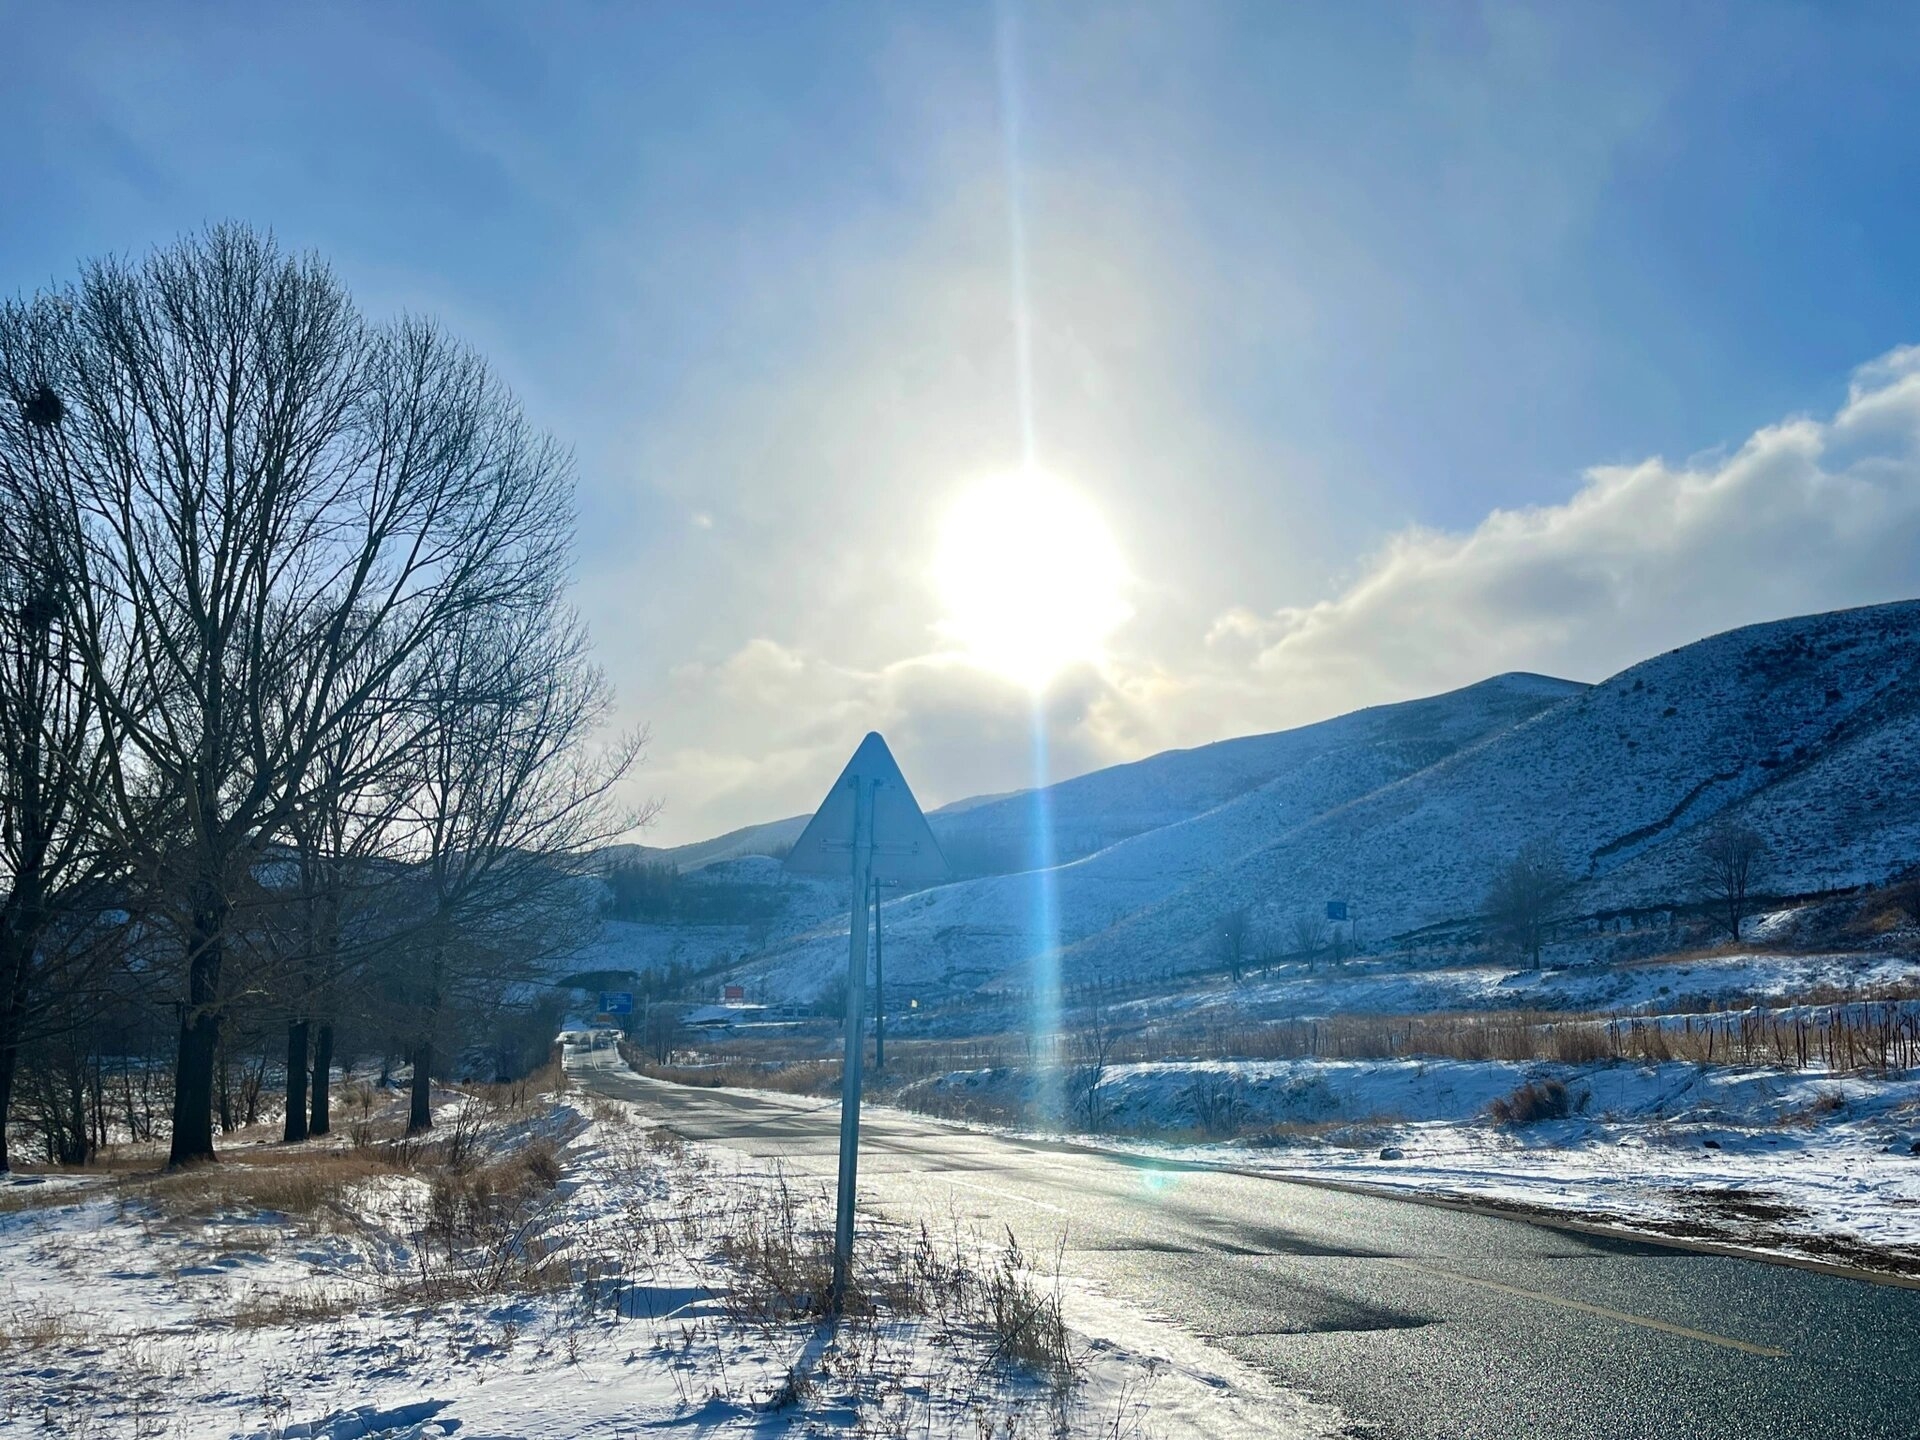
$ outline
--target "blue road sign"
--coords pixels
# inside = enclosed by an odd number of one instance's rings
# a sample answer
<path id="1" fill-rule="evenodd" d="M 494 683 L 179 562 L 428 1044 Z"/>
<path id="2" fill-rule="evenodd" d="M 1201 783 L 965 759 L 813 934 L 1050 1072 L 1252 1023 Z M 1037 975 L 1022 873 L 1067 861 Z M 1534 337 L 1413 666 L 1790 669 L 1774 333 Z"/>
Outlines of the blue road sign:
<path id="1" fill-rule="evenodd" d="M 614 1015 L 624 1015 L 633 1013 L 633 997 L 631 992 L 602 992 L 600 996 L 600 1011 L 605 1014 Z"/>
<path id="2" fill-rule="evenodd" d="M 1343 900 L 1329 900 L 1326 905 L 1326 916 L 1329 921 L 1338 922 L 1345 922 L 1348 918 L 1348 904 Z"/>

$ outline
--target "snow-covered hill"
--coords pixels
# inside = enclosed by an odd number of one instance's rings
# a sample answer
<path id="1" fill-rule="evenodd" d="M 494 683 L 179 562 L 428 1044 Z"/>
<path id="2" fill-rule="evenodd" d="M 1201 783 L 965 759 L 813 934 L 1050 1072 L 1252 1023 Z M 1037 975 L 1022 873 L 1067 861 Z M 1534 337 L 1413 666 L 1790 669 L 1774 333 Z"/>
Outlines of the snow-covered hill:
<path id="1" fill-rule="evenodd" d="M 935 993 L 1025 982 L 1036 956 L 1053 951 L 1067 980 L 1134 979 L 1209 966 L 1222 917 L 1244 907 L 1256 936 L 1281 948 L 1292 918 L 1345 898 L 1370 942 L 1473 921 L 1494 870 L 1530 838 L 1547 838 L 1582 879 L 1576 902 L 1584 912 L 1687 901 L 1686 878 L 1704 823 L 1727 816 L 1754 826 L 1770 843 L 1764 889 L 1787 894 L 1883 877 L 1920 855 L 1920 601 L 1747 627 L 1681 648 L 1589 688 L 1528 676 L 1507 676 L 1433 700 L 1363 712 L 1318 726 L 1104 771 L 1057 788 L 1056 812 L 1123 829 L 1152 819 L 1162 777 L 1190 764 L 1227 797 L 1210 809 L 1151 827 L 1047 873 L 982 877 L 904 897 L 887 905 L 887 968 L 894 981 Z M 815 994 L 845 961 L 837 914 L 817 931 L 771 947 L 744 967 L 768 993 Z M 1263 746 L 1273 773 L 1263 783 L 1243 784 Z M 982 821 L 1023 801 L 1015 797 L 967 812 Z M 1049 898 L 1058 933 L 1045 937 L 1036 924 Z"/>
<path id="2" fill-rule="evenodd" d="M 1051 787 L 1051 811 L 1064 834 L 1083 837 L 1104 832 L 1125 838 L 1051 872 L 1061 896 L 1061 935 L 1067 942 L 1098 932 L 1212 874 L 1218 867 L 1267 843 L 1271 836 L 1414 774 L 1578 695 L 1583 685 L 1517 673 L 1428 699 L 1367 709 L 1299 729 L 1177 752 L 1091 774 Z M 949 992 L 990 984 L 1033 952 L 1038 942 L 1031 923 L 1039 878 L 1032 872 L 989 875 L 892 901 L 886 908 L 890 947 L 898 944 L 902 978 Z M 770 948 L 747 967 L 758 988 L 770 994 L 806 996 L 828 986 L 844 958 L 844 933 L 837 909 L 824 917 L 821 932 Z M 1023 793 L 933 817 L 945 846 L 963 821 L 971 839 L 999 839 L 1012 852 L 1027 844 L 1034 797 Z"/>
<path id="3" fill-rule="evenodd" d="M 1204 814 L 1269 782 L 1310 771 L 1301 782 L 1314 795 L 1327 784 L 1348 787 L 1369 773 L 1375 782 L 1415 770 L 1584 688 L 1575 682 L 1515 673 L 1430 699 L 1370 708 L 1292 730 L 1231 739 L 1191 749 L 1168 751 L 1052 784 L 1045 789 L 1054 863 L 1070 862 L 1135 836 Z M 959 799 L 930 812 L 929 820 L 957 878 L 1030 870 L 1036 854 L 1034 790 Z M 621 846 L 609 857 L 671 863 L 684 872 L 757 856 L 782 856 L 810 817 L 796 816 L 735 830 L 711 839 L 673 847 Z"/>
<path id="4" fill-rule="evenodd" d="M 1519 673 L 1423 700 L 1374 707 L 1301 728 L 1162 754 L 1048 786 L 1062 859 L 1098 851 L 1097 869 L 1074 869 L 1085 898 L 1114 919 L 1156 901 L 1221 861 L 1261 845 L 1271 833 L 1405 777 L 1582 691 L 1583 685 Z M 737 962 L 769 996 L 806 998 L 829 985 L 845 957 L 845 887 L 783 877 L 767 851 L 791 840 L 805 822 L 802 817 L 744 829 L 702 843 L 658 851 L 629 846 L 610 858 L 673 862 L 691 885 L 748 886 L 776 900 L 772 912 L 755 924 L 609 923 L 599 943 L 567 967 L 575 973 L 637 971 L 674 965 L 692 971 Z M 928 893 L 947 895 L 962 909 L 994 896 L 989 928 L 1014 924 L 1001 917 L 1024 909 L 1033 878 L 996 872 L 1026 870 L 1033 851 L 1033 792 L 956 801 L 929 816 L 957 872 L 986 878 Z M 982 983 L 1025 951 L 1016 925 L 995 945 L 982 945 L 977 923 L 963 933 L 944 920 L 933 942 L 941 948 L 940 972 L 949 987 Z M 888 904 L 888 923 L 923 896 Z"/>
<path id="5" fill-rule="evenodd" d="M 1435 698 L 1369 708 L 1305 727 L 1166 752 L 1048 786 L 1045 812 L 1050 819 L 1054 860 L 1062 864 L 1108 849 L 1136 836 L 1186 822 L 1260 790 L 1280 786 L 1257 812 L 1313 813 L 1337 796 L 1346 798 L 1413 772 L 1585 688 L 1575 683 L 1537 675 L 1511 674 Z M 945 807 L 931 817 L 936 835 L 959 876 L 1031 869 L 1036 808 L 1033 792 L 1027 791 Z"/>
<path id="6" fill-rule="evenodd" d="M 658 847 L 635 844 L 610 847 L 607 856 L 610 860 L 630 860 L 651 863 L 668 863 L 683 871 L 691 871 L 713 864 L 750 857 L 781 855 L 801 833 L 809 817 L 802 815 L 740 828 L 710 839 L 671 847 Z"/>

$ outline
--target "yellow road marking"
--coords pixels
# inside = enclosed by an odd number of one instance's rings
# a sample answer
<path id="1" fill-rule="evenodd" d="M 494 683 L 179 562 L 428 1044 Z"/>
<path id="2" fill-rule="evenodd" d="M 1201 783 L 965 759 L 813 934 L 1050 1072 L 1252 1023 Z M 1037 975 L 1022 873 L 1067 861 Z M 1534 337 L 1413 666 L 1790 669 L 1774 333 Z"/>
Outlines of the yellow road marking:
<path id="1" fill-rule="evenodd" d="M 1388 1258 L 1387 1263 L 1449 1281 L 1455 1281 L 1640 1327 L 1768 1358 L 1785 1358 L 1788 1353 L 1783 1349 L 1757 1344 L 1648 1317 L 1635 1315 L 1582 1301 L 1532 1290 L 1406 1259 Z"/>

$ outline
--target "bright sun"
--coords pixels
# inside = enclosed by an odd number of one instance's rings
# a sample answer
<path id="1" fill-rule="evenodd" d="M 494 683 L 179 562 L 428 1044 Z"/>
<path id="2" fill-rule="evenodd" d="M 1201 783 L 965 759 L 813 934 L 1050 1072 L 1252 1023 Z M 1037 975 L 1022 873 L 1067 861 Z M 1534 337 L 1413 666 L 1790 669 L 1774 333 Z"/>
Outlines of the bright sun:
<path id="1" fill-rule="evenodd" d="M 942 630 L 978 663 L 1038 691 L 1066 666 L 1100 659 L 1104 640 L 1130 612 L 1121 595 L 1126 570 L 1102 516 L 1084 497 L 1043 471 L 1027 469 L 976 484 L 963 494 L 944 518 L 933 573 L 947 612 Z"/>

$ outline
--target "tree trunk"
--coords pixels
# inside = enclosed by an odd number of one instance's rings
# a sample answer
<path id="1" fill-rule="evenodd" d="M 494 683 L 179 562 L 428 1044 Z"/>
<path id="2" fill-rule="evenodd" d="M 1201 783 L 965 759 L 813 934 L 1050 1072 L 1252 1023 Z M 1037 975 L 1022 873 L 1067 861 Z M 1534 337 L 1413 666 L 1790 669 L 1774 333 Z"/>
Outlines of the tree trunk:
<path id="1" fill-rule="evenodd" d="M 321 1021 L 318 1027 L 313 1059 L 310 1121 L 307 1134 L 318 1137 L 330 1132 L 329 1102 L 330 1075 L 334 1046 L 334 1030 L 331 1021 Z"/>
<path id="2" fill-rule="evenodd" d="M 0 1044 L 0 1175 L 9 1171 L 9 1153 L 7 1143 L 6 1122 L 10 1114 L 10 1106 L 17 1060 L 17 1048 L 10 1044 Z"/>
<path id="3" fill-rule="evenodd" d="M 189 966 L 187 1001 L 181 1012 L 176 1069 L 169 1168 L 216 1158 L 213 1137 L 213 1090 L 221 1027 L 217 1005 L 222 957 L 225 905 L 217 902 L 198 911 L 194 917 L 193 952 Z"/>
<path id="4" fill-rule="evenodd" d="M 221 1134 L 227 1134 L 236 1128 L 233 1106 L 230 1062 L 223 1045 L 216 1042 L 216 1084 L 218 1128 Z"/>
<path id="5" fill-rule="evenodd" d="M 303 1018 L 288 1022 L 286 1068 L 286 1103 L 283 1139 L 286 1143 L 300 1142 L 308 1137 L 307 1069 L 310 1022 Z"/>
<path id="6" fill-rule="evenodd" d="M 243 1103 L 242 1128 L 249 1128 L 258 1122 L 259 1114 L 259 1102 L 263 1092 L 268 1056 L 263 1049 L 257 1066 L 243 1066 L 241 1091 Z"/>
<path id="7" fill-rule="evenodd" d="M 0 1174 L 8 1173 L 9 1163 L 6 1130 L 30 988 L 31 970 L 31 952 L 27 940 L 8 924 L 0 923 L 0 979 L 5 981 L 5 992 L 0 995 Z"/>
<path id="8" fill-rule="evenodd" d="M 408 1130 L 409 1134 L 424 1132 L 432 1127 L 430 1095 L 433 1048 L 431 1041 L 422 1040 L 415 1046 L 412 1055 L 411 1103 Z"/>
<path id="9" fill-rule="evenodd" d="M 76 1054 L 71 1061 L 67 1081 L 70 1131 L 63 1160 L 70 1165 L 85 1166 L 91 1158 L 90 1134 L 91 1130 L 87 1111 L 84 1063 Z"/>
<path id="10" fill-rule="evenodd" d="M 107 1125 L 104 1062 L 97 1054 L 93 1059 L 88 1072 L 88 1091 L 92 1122 L 92 1149 L 96 1154 L 110 1142 L 109 1130 Z"/>

